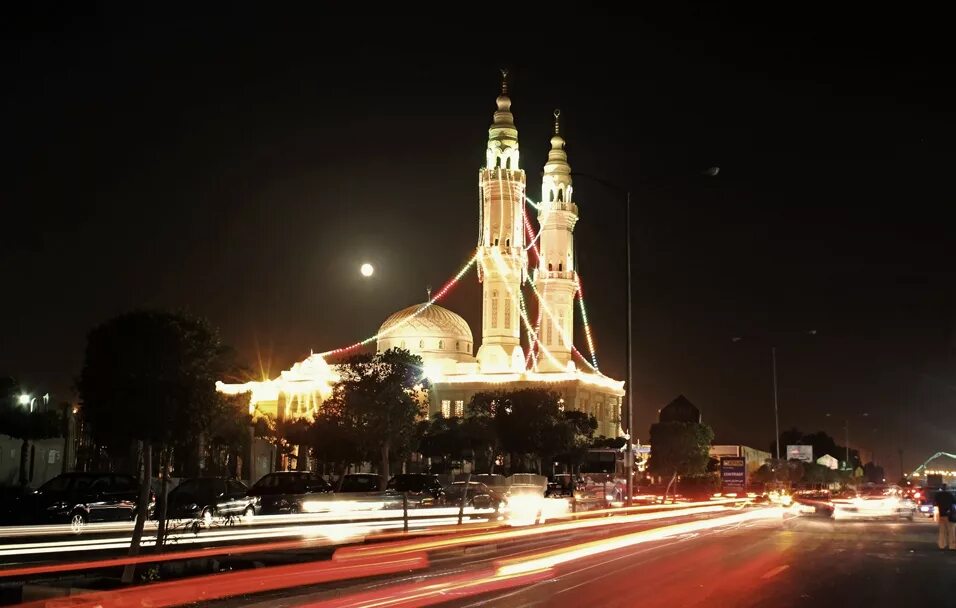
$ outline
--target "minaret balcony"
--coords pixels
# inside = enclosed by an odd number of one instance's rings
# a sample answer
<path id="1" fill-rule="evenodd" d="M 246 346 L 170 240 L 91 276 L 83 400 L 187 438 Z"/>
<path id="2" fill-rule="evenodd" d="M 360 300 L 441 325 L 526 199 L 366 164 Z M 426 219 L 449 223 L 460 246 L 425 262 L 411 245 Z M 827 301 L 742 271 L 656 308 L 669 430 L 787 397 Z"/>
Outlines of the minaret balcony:
<path id="1" fill-rule="evenodd" d="M 543 271 L 539 270 L 537 276 L 538 280 L 557 279 L 575 281 L 575 273 L 568 271 Z"/>
<path id="2" fill-rule="evenodd" d="M 542 203 L 540 213 L 544 212 L 563 211 L 573 213 L 576 217 L 578 214 L 578 207 L 574 202 L 554 201 Z"/>

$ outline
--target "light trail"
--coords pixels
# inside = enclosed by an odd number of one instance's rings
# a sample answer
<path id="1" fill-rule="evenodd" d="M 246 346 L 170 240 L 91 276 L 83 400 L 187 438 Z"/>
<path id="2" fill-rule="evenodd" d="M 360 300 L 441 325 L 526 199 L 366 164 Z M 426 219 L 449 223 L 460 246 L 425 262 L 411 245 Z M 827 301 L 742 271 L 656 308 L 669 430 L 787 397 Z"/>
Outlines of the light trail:
<path id="1" fill-rule="evenodd" d="M 558 565 L 583 558 L 648 542 L 720 527 L 767 519 L 781 519 L 784 511 L 779 508 L 759 508 L 732 515 L 680 523 L 610 538 L 573 545 L 562 549 L 553 550 L 518 558 L 507 559 L 496 562 L 497 574 L 507 576 L 551 569 Z"/>
<path id="2" fill-rule="evenodd" d="M 278 551 L 299 550 L 333 546 L 344 541 L 327 537 L 314 537 L 316 538 L 249 544 L 176 551 L 176 544 L 166 545 L 167 553 L 156 555 L 143 555 L 135 557 L 122 557 L 63 563 L 0 569 L 0 578 L 30 577 L 61 572 L 117 567 L 133 564 L 163 562 L 231 555 Z M 367 535 L 351 538 L 352 541 L 374 541 L 378 542 L 400 539 L 406 540 L 410 537 L 425 534 L 429 535 L 456 534 L 499 528 L 503 525 L 499 523 L 478 523 L 458 525 L 452 524 L 437 527 L 425 526 L 412 527 L 415 522 L 410 522 L 410 532 L 399 531 L 395 532 L 370 531 Z M 128 541 L 122 544 L 123 549 L 128 548 Z"/>
<path id="3" fill-rule="evenodd" d="M 295 537 L 316 538 L 323 537 L 341 541 L 378 530 L 402 528 L 404 524 L 400 509 L 377 512 L 358 512 L 350 514 L 350 519 L 360 521 L 342 521 L 342 514 L 324 514 L 308 516 L 279 516 L 264 522 L 257 517 L 253 524 L 242 526 L 204 529 L 197 534 L 191 531 L 178 532 L 168 535 L 167 546 L 199 544 L 211 544 L 236 541 Z M 74 535 L 68 540 L 27 543 L 12 543 L 0 544 L 0 557 L 112 550 L 129 548 L 130 536 L 102 538 L 78 538 Z M 459 509 L 450 507 L 409 510 L 409 528 L 425 529 L 456 524 Z M 489 517 L 493 514 L 493 510 L 469 508 L 464 511 L 465 516 Z M 143 535 L 142 546 L 154 546 L 156 541 L 154 524 L 152 535 Z M 320 523 L 323 519 L 330 520 L 335 523 Z M 276 526 L 283 523 L 299 525 Z M 0 577 L 5 576 L 4 571 L 0 569 Z M 263 524 L 274 524 L 264 528 Z"/>
<path id="4" fill-rule="evenodd" d="M 104 592 L 75 595 L 52 602 L 73 608 L 119 608 L 148 606 L 152 608 L 175 606 L 197 602 L 205 602 L 234 596 L 323 583 L 424 569 L 428 566 L 428 558 L 423 554 L 411 554 L 390 559 L 348 563 L 316 562 L 279 566 L 183 579 Z M 45 599 L 21 605 L 33 608 L 49 607 L 52 601 Z"/>
<path id="5" fill-rule="evenodd" d="M 392 555 L 405 552 L 428 551 L 468 545 L 478 545 L 598 527 L 637 523 L 689 515 L 711 514 L 729 511 L 727 506 L 706 504 L 702 506 L 684 508 L 677 514 L 672 510 L 666 510 L 649 513 L 642 513 L 585 519 L 504 530 L 423 540 L 418 539 L 371 546 L 367 545 L 342 547 L 336 550 L 331 559 L 335 560 L 346 560 L 366 557 L 372 555 Z"/>
<path id="6" fill-rule="evenodd" d="M 547 572 L 538 572 L 507 576 L 498 575 L 493 568 L 476 572 L 450 575 L 427 581 L 388 586 L 380 590 L 367 591 L 332 599 L 299 605 L 300 608 L 413 608 L 441 604 L 468 597 L 491 592 L 504 590 L 523 585 L 528 585 L 545 580 L 551 575 Z"/>
<path id="7" fill-rule="evenodd" d="M 643 543 L 661 540 L 704 530 L 782 517 L 781 509 L 761 509 L 731 515 L 666 526 L 602 540 L 576 544 L 557 550 L 540 552 L 516 558 L 497 560 L 491 569 L 445 575 L 426 580 L 381 587 L 317 602 L 300 604 L 300 608 L 409 608 L 447 603 L 462 598 L 529 585 L 551 579 L 556 575 L 555 568 L 566 563 Z"/>

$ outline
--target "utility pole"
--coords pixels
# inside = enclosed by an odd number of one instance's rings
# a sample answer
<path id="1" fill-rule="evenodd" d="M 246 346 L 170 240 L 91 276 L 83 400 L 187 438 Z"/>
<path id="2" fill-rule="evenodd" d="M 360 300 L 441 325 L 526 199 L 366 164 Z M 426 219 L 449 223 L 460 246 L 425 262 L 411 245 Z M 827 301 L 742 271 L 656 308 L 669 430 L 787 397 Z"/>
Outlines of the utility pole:
<path id="1" fill-rule="evenodd" d="M 773 392 L 773 398 L 775 419 L 776 459 L 780 461 L 780 438 L 779 425 L 778 402 L 777 379 L 776 356 L 776 346 L 771 346 L 772 364 Z"/>

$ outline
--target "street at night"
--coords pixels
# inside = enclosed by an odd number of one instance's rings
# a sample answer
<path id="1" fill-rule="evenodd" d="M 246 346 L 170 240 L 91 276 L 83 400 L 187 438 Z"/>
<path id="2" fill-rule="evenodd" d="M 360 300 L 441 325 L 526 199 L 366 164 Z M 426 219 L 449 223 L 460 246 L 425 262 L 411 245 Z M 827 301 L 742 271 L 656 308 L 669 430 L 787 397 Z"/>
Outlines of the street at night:
<path id="1" fill-rule="evenodd" d="M 951 227 L 956 104 L 949 22 L 925 7 L 857 10 L 844 23 L 832 9 L 779 5 L 757 14 L 715 4 L 660 14 L 618 14 L 593 6 L 467 6 L 337 13 L 331 6 L 254 3 L 197 6 L 34 2 L 5 6 L 0 21 L 3 73 L 0 205 L 0 604 L 44 608 L 228 608 L 605 607 L 932 608 L 956 604 L 956 251 Z"/>

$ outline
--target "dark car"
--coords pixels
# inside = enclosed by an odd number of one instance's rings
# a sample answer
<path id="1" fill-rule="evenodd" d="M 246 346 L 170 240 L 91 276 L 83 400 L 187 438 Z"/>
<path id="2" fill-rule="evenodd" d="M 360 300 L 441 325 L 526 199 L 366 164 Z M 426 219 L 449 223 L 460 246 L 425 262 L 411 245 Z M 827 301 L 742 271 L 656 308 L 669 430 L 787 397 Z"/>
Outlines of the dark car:
<path id="1" fill-rule="evenodd" d="M 305 511 L 302 504 L 311 496 L 321 495 L 332 492 L 332 488 L 318 473 L 299 471 L 269 473 L 263 477 L 249 489 L 248 496 L 259 499 L 260 513 L 265 514 L 290 513 L 299 513 Z"/>
<path id="2" fill-rule="evenodd" d="M 346 474 L 343 479 L 338 492 L 345 493 L 370 492 L 379 492 L 381 476 L 376 474 Z"/>
<path id="3" fill-rule="evenodd" d="M 137 480 L 133 476 L 111 473 L 64 473 L 50 480 L 34 491 L 24 496 L 18 510 L 22 520 L 34 523 L 70 523 L 76 531 L 89 522 L 118 521 L 134 521 L 140 490 Z M 152 513 L 155 499 L 151 494 L 149 509 Z"/>
<path id="4" fill-rule="evenodd" d="M 448 505 L 456 506 L 460 505 L 463 497 L 465 498 L 465 506 L 480 509 L 490 509 L 499 510 L 505 502 L 504 496 L 493 490 L 483 483 L 477 482 L 468 482 L 466 491 L 466 482 L 460 481 L 451 484 L 445 488 L 445 500 Z"/>
<path id="5" fill-rule="evenodd" d="M 186 479 L 168 494 L 168 517 L 172 519 L 202 519 L 208 526 L 215 517 L 239 515 L 247 517 L 255 516 L 257 499 L 247 495 L 249 488 L 238 480 L 219 477 Z"/>
<path id="6" fill-rule="evenodd" d="M 407 498 L 409 506 L 416 507 L 424 507 L 445 504 L 445 491 L 437 475 L 429 474 L 400 474 L 392 477 L 386 487 L 387 492 L 394 495 L 404 494 Z"/>

